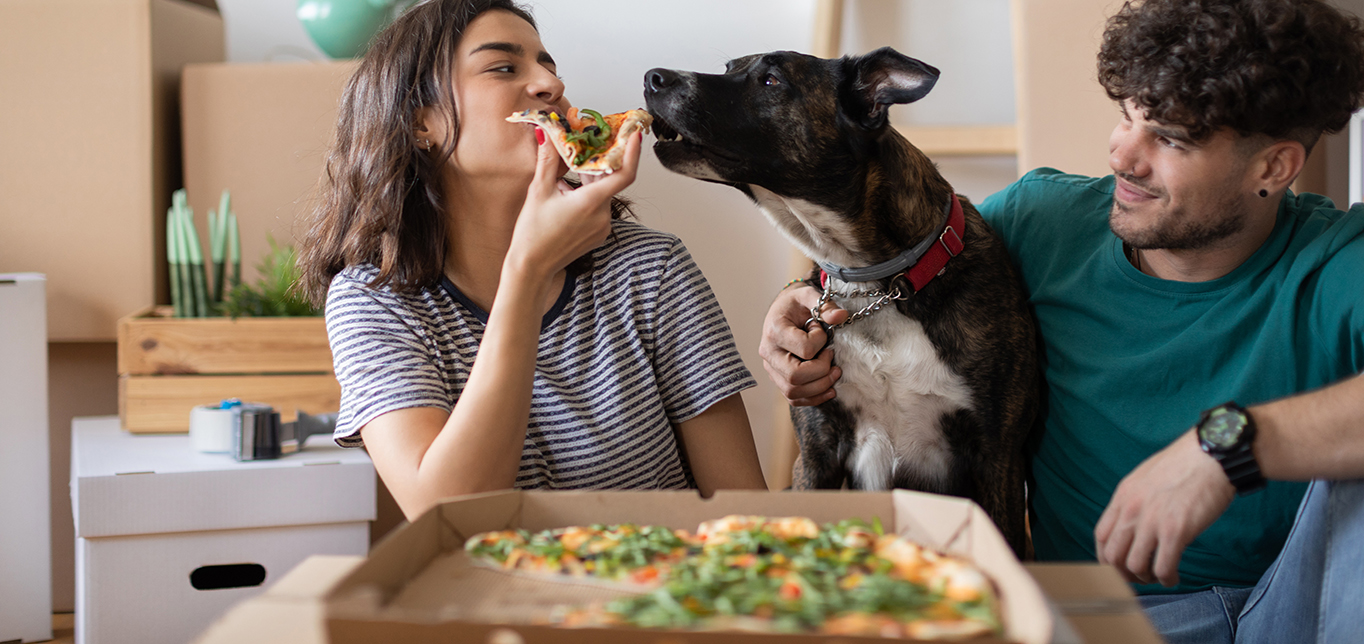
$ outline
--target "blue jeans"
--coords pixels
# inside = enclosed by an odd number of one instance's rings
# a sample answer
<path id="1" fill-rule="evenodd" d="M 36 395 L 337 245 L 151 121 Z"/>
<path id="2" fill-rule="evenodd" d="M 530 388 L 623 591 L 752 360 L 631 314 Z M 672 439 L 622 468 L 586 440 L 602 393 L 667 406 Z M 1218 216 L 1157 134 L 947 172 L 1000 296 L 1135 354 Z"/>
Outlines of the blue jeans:
<path id="1" fill-rule="evenodd" d="M 1217 588 L 1189 594 L 1140 596 L 1139 600 L 1156 629 L 1172 644 L 1199 643 L 1254 644 L 1309 642 L 1321 644 L 1341 642 L 1364 641 L 1364 480 L 1330 482 L 1318 480 L 1311 484 L 1299 508 L 1298 515 L 1283 550 L 1254 588 Z"/>

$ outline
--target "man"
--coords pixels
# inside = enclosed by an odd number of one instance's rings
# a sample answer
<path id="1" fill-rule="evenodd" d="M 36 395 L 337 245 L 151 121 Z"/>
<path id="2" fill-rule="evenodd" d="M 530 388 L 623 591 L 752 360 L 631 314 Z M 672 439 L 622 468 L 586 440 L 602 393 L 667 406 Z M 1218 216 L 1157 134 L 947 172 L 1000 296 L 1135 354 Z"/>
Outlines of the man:
<path id="1" fill-rule="evenodd" d="M 1364 97 L 1364 28 L 1317 0 L 1149 0 L 1126 5 L 1110 20 L 1099 57 L 1099 79 L 1121 110 L 1109 143 L 1113 176 L 1097 179 L 1036 170 L 978 206 L 1009 247 L 1039 322 L 1048 392 L 1045 426 L 1031 451 L 1032 536 L 1039 560 L 1097 560 L 1114 565 L 1132 580 L 1152 621 L 1170 641 L 1338 641 L 1364 632 L 1355 604 L 1364 562 L 1364 483 L 1364 474 L 1364 335 L 1364 206 L 1341 212 L 1323 197 L 1288 192 L 1320 134 L 1341 129 Z M 834 397 L 836 343 L 816 357 L 825 334 L 799 329 L 819 293 L 808 286 L 783 292 L 768 315 L 761 351 L 769 373 L 793 404 L 817 404 Z M 825 321 L 838 322 L 847 312 L 826 310 Z M 1308 479 L 1319 479 L 1302 502 Z"/>

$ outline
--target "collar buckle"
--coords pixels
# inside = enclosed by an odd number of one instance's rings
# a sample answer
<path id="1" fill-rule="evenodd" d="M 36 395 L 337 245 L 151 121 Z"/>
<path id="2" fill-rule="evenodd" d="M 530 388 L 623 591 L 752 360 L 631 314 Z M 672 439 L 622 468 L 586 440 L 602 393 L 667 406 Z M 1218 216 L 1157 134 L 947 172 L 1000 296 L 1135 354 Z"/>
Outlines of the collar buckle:
<path id="1" fill-rule="evenodd" d="M 965 246 L 962 239 L 955 229 L 949 224 L 938 237 L 938 241 L 951 258 L 955 258 Z M 951 245 L 948 244 L 944 237 L 950 232 L 954 238 L 957 250 L 954 252 Z"/>

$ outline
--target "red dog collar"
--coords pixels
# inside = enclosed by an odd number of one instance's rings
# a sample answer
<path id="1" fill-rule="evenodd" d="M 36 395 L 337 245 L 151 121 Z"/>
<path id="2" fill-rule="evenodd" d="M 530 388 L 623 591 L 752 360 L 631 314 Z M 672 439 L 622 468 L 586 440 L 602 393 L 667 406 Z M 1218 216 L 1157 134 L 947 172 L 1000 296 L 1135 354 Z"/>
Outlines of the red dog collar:
<path id="1" fill-rule="evenodd" d="M 953 193 L 950 210 L 945 227 L 937 236 L 937 243 L 932 244 L 919 258 L 916 262 L 907 269 L 902 274 L 913 287 L 916 293 L 921 290 L 936 276 L 940 275 L 950 260 L 964 249 L 963 236 L 965 228 L 964 213 L 958 197 Z M 820 287 L 827 287 L 829 275 L 822 267 L 820 273 Z"/>

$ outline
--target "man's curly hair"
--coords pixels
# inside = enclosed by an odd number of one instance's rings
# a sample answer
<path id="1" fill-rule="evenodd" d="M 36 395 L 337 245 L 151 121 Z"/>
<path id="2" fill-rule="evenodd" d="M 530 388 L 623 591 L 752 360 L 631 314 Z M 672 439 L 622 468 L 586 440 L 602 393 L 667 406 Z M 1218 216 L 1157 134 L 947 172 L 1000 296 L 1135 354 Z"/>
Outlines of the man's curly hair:
<path id="1" fill-rule="evenodd" d="M 1276 140 L 1299 140 L 1309 150 L 1322 133 L 1341 130 L 1364 98 L 1364 28 L 1358 18 L 1347 16 L 1319 0 L 1146 0 L 1126 3 L 1107 23 L 1098 60 L 1098 79 L 1113 100 L 1131 99 L 1145 110 L 1147 118 L 1166 124 L 1184 126 L 1195 141 L 1202 141 L 1221 128 L 1231 128 L 1243 136 L 1266 135 Z"/>

